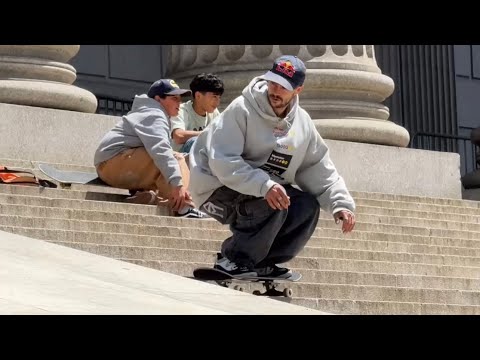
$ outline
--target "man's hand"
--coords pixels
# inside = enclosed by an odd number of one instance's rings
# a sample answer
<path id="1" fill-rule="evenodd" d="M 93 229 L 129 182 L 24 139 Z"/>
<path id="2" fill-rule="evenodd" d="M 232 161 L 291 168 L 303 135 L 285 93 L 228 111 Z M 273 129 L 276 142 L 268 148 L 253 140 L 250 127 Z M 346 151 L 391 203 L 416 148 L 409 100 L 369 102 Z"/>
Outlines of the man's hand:
<path id="1" fill-rule="evenodd" d="M 290 199 L 286 192 L 285 188 L 278 184 L 276 184 L 270 188 L 265 197 L 269 206 L 273 209 L 278 210 L 282 210 L 287 209 L 290 205 Z"/>
<path id="2" fill-rule="evenodd" d="M 351 212 L 346 210 L 342 210 L 340 211 L 335 213 L 334 216 L 335 223 L 337 224 L 341 221 L 343 222 L 342 227 L 342 232 L 344 233 L 348 233 L 352 231 L 354 227 L 356 221 L 355 220 L 355 215 Z"/>
<path id="3" fill-rule="evenodd" d="M 188 195 L 187 191 L 183 185 L 181 186 L 173 187 L 170 195 L 169 202 L 171 205 L 172 210 L 177 211 L 183 208 L 186 204 L 186 200 Z"/>

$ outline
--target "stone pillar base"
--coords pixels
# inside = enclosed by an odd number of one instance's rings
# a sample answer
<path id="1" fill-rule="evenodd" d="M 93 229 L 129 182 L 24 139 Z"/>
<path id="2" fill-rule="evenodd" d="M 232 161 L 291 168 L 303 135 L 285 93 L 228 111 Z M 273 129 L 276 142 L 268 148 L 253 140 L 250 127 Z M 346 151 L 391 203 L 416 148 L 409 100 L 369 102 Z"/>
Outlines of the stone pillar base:
<path id="1" fill-rule="evenodd" d="M 88 91 L 72 85 L 76 78 L 76 70 L 67 62 L 79 52 L 80 45 L 0 45 L 0 102 L 13 104 L 51 108 L 90 113 L 94 113 L 97 108 L 97 98 Z"/>
<path id="2" fill-rule="evenodd" d="M 32 81 L 17 79 L 15 80 L 0 80 L 0 102 L 21 105 L 42 107 L 83 112 L 88 113 L 95 113 L 97 106 L 97 99 L 92 93 L 88 91 L 69 84 L 45 81 Z"/>
<path id="3" fill-rule="evenodd" d="M 383 145 L 403 147 L 407 147 L 410 140 L 410 135 L 406 129 L 390 121 L 366 119 L 364 118 L 351 118 L 347 119 L 343 118 L 341 119 L 313 119 L 316 128 L 323 138 L 327 139 L 376 144 Z"/>

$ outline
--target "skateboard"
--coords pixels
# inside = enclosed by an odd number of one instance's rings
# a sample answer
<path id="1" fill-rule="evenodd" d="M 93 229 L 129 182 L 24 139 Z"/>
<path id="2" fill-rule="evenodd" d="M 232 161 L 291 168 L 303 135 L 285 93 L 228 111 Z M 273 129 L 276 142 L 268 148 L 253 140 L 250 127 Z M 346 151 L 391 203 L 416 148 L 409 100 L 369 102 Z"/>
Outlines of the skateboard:
<path id="1" fill-rule="evenodd" d="M 251 294 L 261 296 L 270 296 L 274 297 L 281 296 L 288 298 L 292 298 L 294 292 L 289 287 L 285 287 L 282 292 L 276 289 L 280 283 L 292 282 L 296 282 L 300 280 L 302 276 L 301 274 L 293 272 L 290 278 L 264 277 L 249 277 L 233 276 L 218 269 L 206 267 L 203 267 L 194 269 L 193 274 L 194 278 L 205 281 L 215 281 L 219 286 L 228 287 L 234 282 L 245 282 L 250 283 L 261 282 L 266 291 L 254 290 Z M 244 288 L 240 285 L 233 285 L 234 290 L 244 291 Z"/>
<path id="2" fill-rule="evenodd" d="M 58 169 L 51 165 L 43 163 L 40 163 L 38 166 L 41 172 L 55 180 L 59 183 L 61 187 L 69 187 L 73 184 L 77 184 L 100 185 L 109 186 L 101 180 L 96 173 L 77 171 L 70 171 L 62 170 Z"/>

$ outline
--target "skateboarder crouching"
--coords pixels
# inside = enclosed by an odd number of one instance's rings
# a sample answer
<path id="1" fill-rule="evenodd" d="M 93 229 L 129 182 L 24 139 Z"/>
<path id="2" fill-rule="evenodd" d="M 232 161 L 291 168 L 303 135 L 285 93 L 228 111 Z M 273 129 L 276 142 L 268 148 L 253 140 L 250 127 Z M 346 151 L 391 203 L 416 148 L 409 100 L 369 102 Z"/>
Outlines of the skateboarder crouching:
<path id="1" fill-rule="evenodd" d="M 170 141 L 170 117 L 178 115 L 182 95 L 190 94 L 190 90 L 182 89 L 172 79 L 161 79 L 152 84 L 147 94 L 136 95 L 133 102 L 131 111 L 122 118 L 103 138 L 95 153 L 94 163 L 99 177 L 109 185 L 134 191 L 153 190 L 161 197 L 169 200 L 168 204 L 179 217 L 205 218 L 205 214 L 195 208 L 188 190 L 189 182 L 189 169 L 182 154 L 173 152 Z"/>
<path id="2" fill-rule="evenodd" d="M 304 247 L 312 235 L 318 222 L 320 207 L 332 213 L 336 223 L 342 222 L 342 231 L 347 233 L 353 230 L 355 223 L 355 203 L 329 156 L 329 150 L 310 117 L 299 105 L 299 95 L 303 89 L 306 70 L 304 63 L 296 56 L 282 56 L 276 59 L 271 70 L 262 76 L 254 78 L 238 97 L 199 136 L 190 153 L 191 193 L 194 201 L 204 211 L 223 224 L 229 224 L 233 235 L 223 242 L 214 267 L 235 276 L 250 276 L 289 277 L 291 272 L 288 268 L 277 266 L 294 258 Z"/>

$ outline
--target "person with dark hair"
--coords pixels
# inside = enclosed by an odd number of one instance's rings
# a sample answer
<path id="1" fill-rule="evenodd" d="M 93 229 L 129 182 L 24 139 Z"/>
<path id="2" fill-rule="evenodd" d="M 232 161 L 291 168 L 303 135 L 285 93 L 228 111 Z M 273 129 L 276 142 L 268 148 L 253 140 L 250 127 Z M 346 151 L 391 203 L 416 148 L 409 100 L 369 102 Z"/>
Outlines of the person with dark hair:
<path id="1" fill-rule="evenodd" d="M 171 117 L 171 123 L 172 145 L 173 149 L 182 153 L 189 153 L 191 147 L 198 135 L 202 132 L 205 127 L 209 125 L 214 118 L 219 115 L 218 107 L 222 96 L 224 92 L 224 86 L 223 82 L 217 75 L 209 73 L 203 73 L 195 76 L 190 84 L 193 99 L 181 104 L 179 114 L 175 117 Z"/>
<path id="2" fill-rule="evenodd" d="M 235 277 L 260 276 L 287 278 L 293 273 L 285 266 L 277 266 L 291 260 L 299 254 L 313 234 L 317 224 L 321 207 L 332 215 L 336 223 L 342 222 L 343 234 L 352 231 L 355 224 L 355 203 L 348 190 L 344 181 L 331 161 L 328 148 L 309 115 L 299 104 L 299 95 L 304 87 L 306 68 L 302 60 L 295 56 L 283 55 L 275 60 L 271 69 L 261 76 L 255 77 L 206 130 L 201 133 L 193 146 L 189 157 L 191 176 L 191 193 L 193 199 L 200 209 L 222 224 L 229 224 L 232 235 L 223 242 L 213 267 Z"/>
<path id="3" fill-rule="evenodd" d="M 170 142 L 170 118 L 177 115 L 181 104 L 181 96 L 189 94 L 191 90 L 181 89 L 173 79 L 160 79 L 151 85 L 147 94 L 135 95 L 131 110 L 102 138 L 94 156 L 94 163 L 99 177 L 109 185 L 118 188 L 129 189 L 131 194 L 138 193 L 145 193 L 154 191 L 155 195 L 163 199 L 168 199 L 168 204 L 177 216 L 205 219 L 206 215 L 195 208 L 188 190 L 189 182 L 189 170 L 183 155 L 173 151 Z"/>

